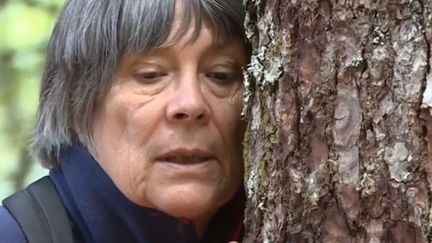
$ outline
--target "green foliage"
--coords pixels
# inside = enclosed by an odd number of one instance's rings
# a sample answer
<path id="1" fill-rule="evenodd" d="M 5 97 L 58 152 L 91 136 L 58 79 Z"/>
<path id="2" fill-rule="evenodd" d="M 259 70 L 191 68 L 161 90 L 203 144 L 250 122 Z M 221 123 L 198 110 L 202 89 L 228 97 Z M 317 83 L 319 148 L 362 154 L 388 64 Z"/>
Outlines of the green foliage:
<path id="1" fill-rule="evenodd" d="M 28 146 L 31 139 L 31 133 L 38 101 L 38 93 L 44 60 L 46 46 L 57 14 L 65 0 L 0 0 L 0 200 L 13 191 L 25 185 L 29 181 L 45 173 L 28 155 Z"/>

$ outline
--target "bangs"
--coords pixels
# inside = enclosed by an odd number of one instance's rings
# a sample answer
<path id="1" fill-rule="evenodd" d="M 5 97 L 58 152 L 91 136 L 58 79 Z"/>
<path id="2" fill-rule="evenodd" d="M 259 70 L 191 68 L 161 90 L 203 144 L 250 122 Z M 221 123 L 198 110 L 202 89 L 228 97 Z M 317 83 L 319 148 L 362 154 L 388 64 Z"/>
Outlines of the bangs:
<path id="1" fill-rule="evenodd" d="M 222 44 L 234 38 L 244 38 L 243 22 L 244 18 L 244 8 L 241 1 L 225 0 L 181 0 L 145 1 L 140 0 L 136 1 L 125 1 L 119 20 L 118 33 L 122 34 L 118 38 L 120 54 L 141 52 L 145 52 L 155 48 L 172 45 L 182 39 L 188 31 L 192 28 L 193 32 L 187 42 L 192 44 L 199 36 L 204 24 L 209 25 L 214 37 L 214 44 Z M 172 33 L 175 21 L 179 21 L 180 25 L 176 26 L 175 33 Z M 176 3 L 183 5 L 177 7 L 177 9 L 183 11 L 177 15 L 176 11 Z"/>

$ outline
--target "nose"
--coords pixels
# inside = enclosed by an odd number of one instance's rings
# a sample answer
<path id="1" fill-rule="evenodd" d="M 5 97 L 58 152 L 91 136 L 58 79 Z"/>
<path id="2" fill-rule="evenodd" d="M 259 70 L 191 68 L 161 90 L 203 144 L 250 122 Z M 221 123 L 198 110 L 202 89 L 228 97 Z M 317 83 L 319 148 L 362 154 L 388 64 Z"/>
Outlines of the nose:
<path id="1" fill-rule="evenodd" d="M 185 80 L 181 80 L 179 85 L 174 92 L 167 106 L 166 112 L 168 121 L 179 124 L 204 124 L 208 122 L 210 114 L 208 105 L 206 100 L 203 94 L 197 78 L 193 78 L 193 80 L 189 78 L 190 79 Z"/>

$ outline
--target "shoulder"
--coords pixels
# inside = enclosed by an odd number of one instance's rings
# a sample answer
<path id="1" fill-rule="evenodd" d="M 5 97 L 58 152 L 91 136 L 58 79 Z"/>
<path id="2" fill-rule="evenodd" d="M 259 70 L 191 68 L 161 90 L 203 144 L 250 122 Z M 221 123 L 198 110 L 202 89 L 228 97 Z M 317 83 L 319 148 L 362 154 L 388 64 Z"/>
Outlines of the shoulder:
<path id="1" fill-rule="evenodd" d="M 2 206 L 0 206 L 0 243 L 27 243 L 24 234 L 16 221 L 6 208 Z"/>

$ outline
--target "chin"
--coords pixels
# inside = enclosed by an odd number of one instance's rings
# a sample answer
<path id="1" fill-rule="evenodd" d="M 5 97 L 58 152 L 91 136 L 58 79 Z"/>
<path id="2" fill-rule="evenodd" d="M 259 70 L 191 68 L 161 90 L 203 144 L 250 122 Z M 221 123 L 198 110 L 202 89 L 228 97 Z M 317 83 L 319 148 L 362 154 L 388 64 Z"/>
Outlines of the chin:
<path id="1" fill-rule="evenodd" d="M 216 189 L 203 186 L 180 186 L 173 186 L 164 190 L 160 190 L 156 195 L 148 195 L 151 202 L 159 210 L 172 216 L 185 218 L 193 220 L 200 219 L 211 218 L 220 206 L 227 201 L 221 194 L 218 194 Z"/>

